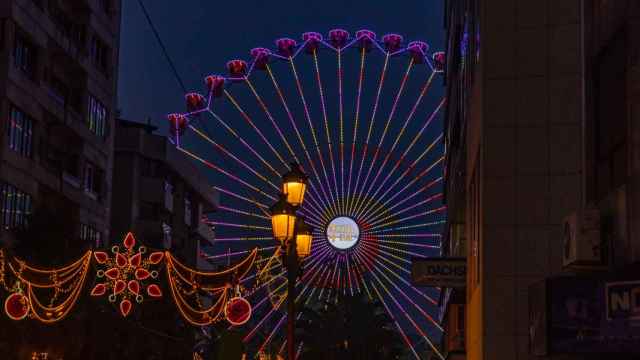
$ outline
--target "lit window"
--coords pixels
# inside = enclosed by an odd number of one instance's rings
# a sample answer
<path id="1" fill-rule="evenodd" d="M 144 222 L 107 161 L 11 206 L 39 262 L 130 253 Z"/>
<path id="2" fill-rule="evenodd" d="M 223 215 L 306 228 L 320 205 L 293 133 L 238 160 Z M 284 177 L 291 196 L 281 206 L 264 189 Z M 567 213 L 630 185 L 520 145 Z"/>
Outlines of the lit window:
<path id="1" fill-rule="evenodd" d="M 171 235 L 172 230 L 170 226 L 163 222 L 162 224 L 163 236 L 163 247 L 166 249 L 170 249 L 172 245 L 172 233 Z"/>
<path id="2" fill-rule="evenodd" d="M 96 248 L 100 248 L 103 246 L 102 241 L 101 232 L 97 230 L 92 226 L 85 224 L 80 224 L 80 239 L 87 242 L 92 244 Z"/>
<path id="3" fill-rule="evenodd" d="M 26 157 L 31 157 L 32 151 L 33 123 L 32 119 L 23 112 L 12 106 L 10 113 L 10 117 L 8 122 L 6 131 L 7 137 L 7 142 L 10 149 Z"/>
<path id="4" fill-rule="evenodd" d="M 8 229 L 24 227 L 28 225 L 28 221 L 32 210 L 32 199 L 30 195 L 7 183 L 2 182 L 0 185 L 0 221 L 4 229 Z"/>
<path id="5" fill-rule="evenodd" d="M 102 137 L 106 136 L 107 111 L 105 106 L 98 100 L 94 96 L 89 95 L 89 97 L 87 125 L 90 131 L 99 136 Z"/>
<path id="6" fill-rule="evenodd" d="M 192 223 L 192 207 L 191 200 L 187 197 L 185 195 L 184 204 L 184 220 L 185 222 L 189 227 Z"/>
<path id="7" fill-rule="evenodd" d="M 172 183 L 168 180 L 165 180 L 164 188 L 165 198 L 164 200 L 165 208 L 170 211 L 173 211 L 173 187 Z"/>

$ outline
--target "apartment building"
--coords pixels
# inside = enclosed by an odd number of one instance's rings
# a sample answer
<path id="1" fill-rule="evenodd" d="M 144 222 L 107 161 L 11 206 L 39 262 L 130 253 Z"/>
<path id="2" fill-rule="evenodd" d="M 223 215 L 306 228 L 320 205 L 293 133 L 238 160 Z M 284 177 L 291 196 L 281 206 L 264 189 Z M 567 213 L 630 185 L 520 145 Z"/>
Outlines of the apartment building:
<path id="1" fill-rule="evenodd" d="M 15 230 L 27 227 L 39 217 L 45 219 L 52 213 L 58 214 L 70 223 L 69 238 L 64 247 L 73 248 L 100 247 L 109 236 L 113 138 L 116 113 L 116 89 L 120 27 L 120 0 L 5 0 L 0 3 L 0 118 L 2 122 L 3 135 L 0 139 L 0 240 L 10 246 L 15 240 Z"/>

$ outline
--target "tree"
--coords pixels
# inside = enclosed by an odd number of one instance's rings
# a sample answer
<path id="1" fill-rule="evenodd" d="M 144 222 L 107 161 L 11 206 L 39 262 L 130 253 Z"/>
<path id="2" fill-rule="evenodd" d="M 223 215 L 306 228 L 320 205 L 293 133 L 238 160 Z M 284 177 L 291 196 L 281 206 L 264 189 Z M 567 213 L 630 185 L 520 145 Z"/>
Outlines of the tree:
<path id="1" fill-rule="evenodd" d="M 402 352 L 401 340 L 393 327 L 391 320 L 380 303 L 368 300 L 365 296 L 341 296 L 334 302 L 326 302 L 315 308 L 306 308 L 301 311 L 302 315 L 298 323 L 298 339 L 304 344 L 302 358 L 307 359 L 321 359 L 325 360 L 336 359 L 357 359 L 384 360 L 397 358 Z"/>

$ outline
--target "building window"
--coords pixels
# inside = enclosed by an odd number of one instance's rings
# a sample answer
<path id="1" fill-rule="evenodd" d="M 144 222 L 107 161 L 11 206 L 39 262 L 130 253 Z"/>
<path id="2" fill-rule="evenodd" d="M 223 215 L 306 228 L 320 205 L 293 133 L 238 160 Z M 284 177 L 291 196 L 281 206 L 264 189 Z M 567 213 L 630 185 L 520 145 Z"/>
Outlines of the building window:
<path id="1" fill-rule="evenodd" d="M 36 62 L 36 58 L 37 54 L 35 46 L 25 38 L 17 34 L 15 38 L 13 53 L 14 57 L 14 65 L 28 75 L 29 78 L 33 79 L 35 78 Z"/>
<path id="2" fill-rule="evenodd" d="M 89 94 L 88 114 L 87 125 L 90 131 L 99 136 L 104 137 L 106 133 L 107 111 L 105 106 L 98 100 L 93 96 Z"/>
<path id="3" fill-rule="evenodd" d="M 165 208 L 169 211 L 173 211 L 173 195 L 174 189 L 173 185 L 169 180 L 165 180 L 164 187 L 164 198 L 165 196 L 164 202 Z"/>
<path id="4" fill-rule="evenodd" d="M 103 73 L 108 75 L 110 54 L 111 52 L 108 46 L 98 37 L 95 35 L 91 37 L 90 54 L 93 64 Z"/>
<path id="5" fill-rule="evenodd" d="M 192 205 L 191 201 L 189 197 L 185 195 L 184 202 L 184 220 L 186 225 L 191 226 L 192 224 Z"/>
<path id="6" fill-rule="evenodd" d="M 32 153 L 33 124 L 33 120 L 23 112 L 17 108 L 12 106 L 10 112 L 10 118 L 7 124 L 7 140 L 9 148 L 23 156 L 27 157 L 31 157 Z"/>
<path id="7" fill-rule="evenodd" d="M 95 248 L 100 248 L 103 246 L 101 232 L 97 230 L 93 227 L 89 225 L 85 224 L 80 224 L 80 239 L 87 242 L 91 243 Z"/>
<path id="8" fill-rule="evenodd" d="M 93 195 L 95 199 L 100 192 L 102 185 L 102 180 L 103 174 L 102 170 L 93 164 L 87 163 L 85 167 L 84 189 L 88 194 Z"/>
<path id="9" fill-rule="evenodd" d="M 30 195 L 7 183 L 0 182 L 0 193 L 1 217 L 2 227 L 5 229 L 9 229 L 26 227 L 32 210 L 32 199 Z"/>
<path id="10" fill-rule="evenodd" d="M 172 245 L 172 231 L 171 226 L 163 222 L 162 224 L 163 236 L 163 247 L 166 249 L 171 249 Z"/>

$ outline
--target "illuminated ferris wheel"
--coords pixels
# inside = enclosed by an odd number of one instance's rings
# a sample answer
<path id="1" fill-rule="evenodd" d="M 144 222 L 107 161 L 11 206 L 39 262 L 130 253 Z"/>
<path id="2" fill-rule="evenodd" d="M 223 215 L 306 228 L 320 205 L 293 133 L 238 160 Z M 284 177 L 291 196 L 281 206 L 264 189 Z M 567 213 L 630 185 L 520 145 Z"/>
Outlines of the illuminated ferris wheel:
<path id="1" fill-rule="evenodd" d="M 439 289 L 414 287 L 410 279 L 411 258 L 438 256 L 446 209 L 442 202 L 444 148 L 440 113 L 445 100 L 435 83 L 443 69 L 444 53 L 430 52 L 427 43 L 419 41 L 405 43 L 401 35 L 387 34 L 378 39 L 375 33 L 362 29 L 353 36 L 344 30 L 336 29 L 324 36 L 315 32 L 304 33 L 299 41 L 288 38 L 277 39 L 273 49 L 255 48 L 250 51 L 250 60 L 231 60 L 226 65 L 228 75 L 210 75 L 205 78 L 206 92 L 186 94 L 187 112 L 169 115 L 170 138 L 177 148 L 203 166 L 221 197 L 218 211 L 202 220 L 215 227 L 216 241 L 202 248 L 202 255 L 211 261 L 233 261 L 257 247 L 262 257 L 255 274 L 247 279 L 244 285 L 253 288 L 247 297 L 253 305 L 253 318 L 246 324 L 244 341 L 259 350 L 269 346 L 284 349 L 283 325 L 287 314 L 281 306 L 286 296 L 286 271 L 277 254 L 279 248 L 273 239 L 268 208 L 279 198 L 281 175 L 298 163 L 309 178 L 307 194 L 299 212 L 314 229 L 311 255 L 303 260 L 303 275 L 298 279 L 296 303 L 307 306 L 343 295 L 360 294 L 381 302 L 410 350 L 419 359 L 417 344 L 425 344 L 436 351 L 434 344 L 443 330 L 437 320 Z"/>

